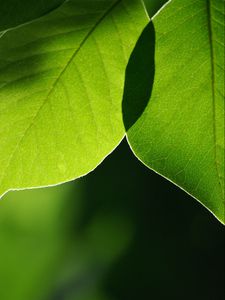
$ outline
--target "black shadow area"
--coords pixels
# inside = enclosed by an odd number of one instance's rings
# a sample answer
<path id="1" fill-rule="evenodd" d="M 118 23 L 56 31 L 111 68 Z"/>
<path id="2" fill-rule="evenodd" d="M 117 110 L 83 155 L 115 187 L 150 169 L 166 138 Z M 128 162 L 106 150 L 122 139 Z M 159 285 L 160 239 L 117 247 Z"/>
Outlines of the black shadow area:
<path id="1" fill-rule="evenodd" d="M 122 106 L 123 118 L 125 129 L 128 131 L 130 128 L 138 119 L 142 114 L 146 107 L 149 101 L 151 94 L 153 85 L 155 70 L 154 58 L 155 52 L 155 33 L 154 26 L 151 21 L 145 28 L 140 37 L 131 55 L 126 71 L 124 92 Z"/>

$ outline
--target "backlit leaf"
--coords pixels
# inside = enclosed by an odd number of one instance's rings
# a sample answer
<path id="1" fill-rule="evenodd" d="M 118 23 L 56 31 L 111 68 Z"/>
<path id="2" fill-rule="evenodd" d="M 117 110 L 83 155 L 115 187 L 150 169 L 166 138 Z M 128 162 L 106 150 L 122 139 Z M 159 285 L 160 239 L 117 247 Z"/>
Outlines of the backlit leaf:
<path id="1" fill-rule="evenodd" d="M 181 0 L 173 0 L 155 17 L 153 22 L 155 29 L 155 73 L 154 80 L 149 80 L 149 92 L 148 99 L 136 99 L 138 103 L 145 103 L 149 100 L 146 108 L 142 106 L 142 113 L 135 120 L 125 119 L 125 125 L 128 131 L 128 140 L 135 154 L 148 166 L 181 187 L 197 199 L 213 213 L 220 221 L 224 222 L 224 6 L 224 0 L 201 0 L 197 1 Z M 130 89 L 129 94 L 134 95 L 137 87 L 128 85 Z M 146 89 L 143 81 L 136 86 Z M 142 64 L 148 65 L 143 59 Z"/>
<path id="2" fill-rule="evenodd" d="M 138 0 L 105 0 L 101 1 L 77 0 L 70 0 L 52 13 L 34 22 L 8 32 L 0 38 L 0 167 L 0 194 L 12 189 L 51 185 L 71 180 L 87 173 L 93 169 L 116 147 L 123 137 L 125 132 L 122 117 L 122 98 L 126 66 L 131 52 L 138 38 L 148 19 L 142 3 Z"/>

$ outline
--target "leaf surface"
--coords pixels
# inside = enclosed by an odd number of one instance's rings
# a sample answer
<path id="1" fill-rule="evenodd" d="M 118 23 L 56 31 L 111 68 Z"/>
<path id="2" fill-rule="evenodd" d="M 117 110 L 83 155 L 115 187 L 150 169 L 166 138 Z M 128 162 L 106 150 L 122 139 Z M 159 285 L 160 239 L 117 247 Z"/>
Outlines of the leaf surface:
<path id="1" fill-rule="evenodd" d="M 90 1 L 70 0 L 47 16 L 36 21 L 8 32 L 0 38 L 0 190 L 0 194 L 12 189 L 52 185 L 71 180 L 87 173 L 93 169 L 116 147 L 123 137 L 125 131 L 122 118 L 122 99 L 125 71 L 130 54 L 142 30 L 148 21 L 143 5 L 139 0 L 116 0 Z"/>
<path id="2" fill-rule="evenodd" d="M 152 86 L 151 96 L 146 107 L 143 107 L 142 114 L 130 125 L 125 119 L 125 125 L 128 131 L 128 140 L 135 154 L 149 167 L 178 185 L 198 200 L 212 212 L 220 221 L 224 223 L 224 6 L 224 0 L 201 0 L 197 1 L 183 0 L 173 0 L 155 17 L 153 22 L 155 29 L 155 64 L 155 70 L 154 83 L 149 81 L 149 90 Z M 136 87 L 130 87 L 130 95 L 135 94 Z M 147 102 L 137 98 L 137 102 Z"/>
<path id="3" fill-rule="evenodd" d="M 57 7 L 66 0 L 18 0 L 0 0 L 0 32 L 8 29 L 22 24 L 42 16 L 46 14 Z"/>

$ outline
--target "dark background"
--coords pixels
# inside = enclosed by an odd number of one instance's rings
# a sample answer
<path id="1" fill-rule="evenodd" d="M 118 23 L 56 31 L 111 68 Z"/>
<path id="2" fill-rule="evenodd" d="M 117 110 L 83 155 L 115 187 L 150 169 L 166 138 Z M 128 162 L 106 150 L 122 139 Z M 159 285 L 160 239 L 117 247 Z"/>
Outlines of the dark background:
<path id="1" fill-rule="evenodd" d="M 85 179 L 87 187 L 86 204 L 86 213 L 89 219 L 95 214 L 97 210 L 108 211 L 123 215 L 130 219 L 134 227 L 134 235 L 127 250 L 111 269 L 104 281 L 104 285 L 108 292 L 113 295 L 115 299 L 194 299 L 215 300 L 224 299 L 224 236 L 223 227 L 211 214 L 192 198 L 171 183 L 145 167 L 134 157 L 125 141 L 124 141 L 118 149 L 94 172 Z"/>

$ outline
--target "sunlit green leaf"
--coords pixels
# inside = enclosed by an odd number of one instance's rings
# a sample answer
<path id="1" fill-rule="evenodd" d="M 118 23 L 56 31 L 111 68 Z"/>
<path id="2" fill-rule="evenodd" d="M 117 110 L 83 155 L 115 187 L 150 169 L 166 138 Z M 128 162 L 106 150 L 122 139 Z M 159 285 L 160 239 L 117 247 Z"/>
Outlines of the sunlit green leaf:
<path id="1" fill-rule="evenodd" d="M 143 113 L 134 121 L 128 120 L 124 123 L 128 130 L 128 139 L 135 153 L 146 165 L 175 183 L 192 195 L 211 211 L 215 214 L 218 219 L 224 222 L 224 6 L 224 0 L 202 0 L 198 1 L 180 0 L 173 0 L 154 18 L 155 36 L 155 70 L 154 83 L 149 81 L 148 89 L 151 94 L 147 107 L 142 109 Z M 140 88 L 140 84 L 145 90 L 144 81 L 140 81 L 135 87 L 129 86 L 131 95 L 136 93 L 136 87 Z M 137 103 L 146 103 L 146 99 L 137 98 Z M 145 30 L 144 34 L 148 34 L 152 38 L 149 33 Z M 140 63 L 144 64 L 144 59 Z"/>
<path id="2" fill-rule="evenodd" d="M 148 21 L 142 2 L 138 0 L 119 0 L 87 1 L 72 0 L 67 2 L 58 9 L 37 21 L 8 32 L 0 38 L 0 193 L 1 194 L 10 189 L 49 185 L 70 180 L 85 174 L 97 166 L 118 144 L 124 135 L 124 128 L 121 109 L 125 70 L 130 54 L 143 28 Z"/>

